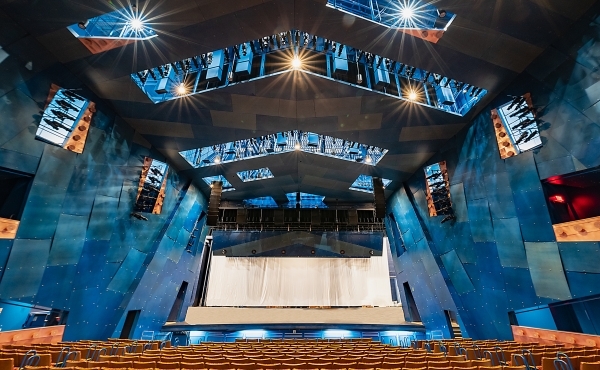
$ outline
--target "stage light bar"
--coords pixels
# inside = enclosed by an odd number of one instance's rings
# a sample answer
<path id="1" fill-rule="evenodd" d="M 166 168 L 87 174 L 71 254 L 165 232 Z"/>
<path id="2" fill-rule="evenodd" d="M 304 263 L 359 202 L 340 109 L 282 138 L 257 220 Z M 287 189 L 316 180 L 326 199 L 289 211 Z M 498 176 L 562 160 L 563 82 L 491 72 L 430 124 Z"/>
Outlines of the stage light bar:
<path id="1" fill-rule="evenodd" d="M 503 159 L 514 156 L 526 151 L 532 150 L 543 145 L 541 138 L 535 114 L 536 110 L 532 103 L 530 93 L 521 96 L 512 97 L 511 101 L 497 108 L 492 110 L 492 119 L 499 148 L 500 155 Z"/>
<path id="2" fill-rule="evenodd" d="M 362 175 L 361 173 L 358 177 L 348 189 L 358 191 L 369 193 L 374 193 L 373 177 L 368 175 Z M 393 181 L 388 179 L 381 179 L 385 188 Z"/>
<path id="3" fill-rule="evenodd" d="M 298 151 L 374 166 L 384 157 L 388 150 L 378 147 L 309 132 L 294 130 L 248 139 L 240 140 L 212 146 L 183 151 L 179 153 L 192 167 L 197 168 L 210 166 L 261 157 Z"/>
<path id="4" fill-rule="evenodd" d="M 290 30 L 188 58 L 134 73 L 130 77 L 152 102 L 159 103 L 203 93 L 250 81 L 291 72 L 311 75 L 398 99 L 412 104 L 439 110 L 463 117 L 487 93 L 485 89 L 457 81 L 452 78 L 418 68 L 325 38 L 297 30 Z"/>
<path id="5" fill-rule="evenodd" d="M 274 176 L 269 168 L 261 168 L 253 170 L 249 170 L 237 172 L 238 177 L 244 182 L 248 182 L 273 178 Z"/>
<path id="6" fill-rule="evenodd" d="M 285 208 L 328 208 L 324 202 L 325 196 L 318 195 L 314 194 L 299 192 L 293 192 L 291 193 L 286 193 L 286 197 L 288 198 L 288 203 Z"/>
<path id="7" fill-rule="evenodd" d="M 204 177 L 203 180 L 211 187 L 213 182 L 218 181 L 222 182 L 222 190 L 223 192 L 230 191 L 234 191 L 235 189 L 229 181 L 222 175 L 218 175 L 214 176 Z"/>
<path id="8" fill-rule="evenodd" d="M 263 197 L 248 199 L 243 200 L 244 206 L 244 207 L 249 208 L 277 208 L 278 206 L 277 202 L 270 196 L 266 196 L 268 197 Z"/>

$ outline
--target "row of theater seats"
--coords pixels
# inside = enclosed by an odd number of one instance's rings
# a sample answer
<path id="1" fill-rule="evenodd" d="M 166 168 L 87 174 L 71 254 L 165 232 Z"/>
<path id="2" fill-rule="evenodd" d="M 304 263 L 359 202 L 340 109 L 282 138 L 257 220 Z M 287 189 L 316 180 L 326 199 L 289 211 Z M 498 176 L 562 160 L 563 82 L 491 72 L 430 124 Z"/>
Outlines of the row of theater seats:
<path id="1" fill-rule="evenodd" d="M 306 340 L 254 341 L 228 343 L 204 343 L 197 345 L 161 348 L 158 342 L 139 342 L 110 340 L 106 342 L 83 341 L 70 343 L 64 342 L 56 345 L 20 346 L 4 346 L 0 352 L 0 370 L 8 370 L 21 365 L 27 369 L 177 369 L 378 369 L 447 370 L 554 370 L 557 353 L 566 354 L 569 367 L 563 370 L 600 370 L 600 351 L 595 348 L 568 348 L 511 342 L 462 340 L 458 341 L 416 341 L 413 348 L 394 347 L 369 340 L 344 340 L 328 341 Z M 29 360 L 39 355 L 39 363 Z"/>

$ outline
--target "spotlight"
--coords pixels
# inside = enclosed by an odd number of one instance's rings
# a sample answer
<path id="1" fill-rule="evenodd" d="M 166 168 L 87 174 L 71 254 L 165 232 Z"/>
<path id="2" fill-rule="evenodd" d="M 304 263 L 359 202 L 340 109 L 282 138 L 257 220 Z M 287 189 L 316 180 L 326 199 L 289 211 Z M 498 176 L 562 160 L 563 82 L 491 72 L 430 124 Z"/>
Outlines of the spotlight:
<path id="1" fill-rule="evenodd" d="M 295 55 L 292 60 L 291 63 L 292 68 L 296 70 L 301 68 L 302 64 L 302 62 L 300 58 L 296 55 Z"/>
<path id="2" fill-rule="evenodd" d="M 367 155 L 365 159 L 365 162 L 368 163 L 372 163 L 372 159 L 370 155 Z"/>
<path id="3" fill-rule="evenodd" d="M 296 142 L 295 147 L 294 147 L 296 151 L 299 151 L 301 148 L 301 146 L 299 142 Z"/>
<path id="4" fill-rule="evenodd" d="M 411 20 L 414 17 L 415 13 L 415 9 L 413 5 L 406 5 L 408 6 L 404 6 L 400 11 L 400 16 L 402 20 L 407 21 Z"/>
<path id="5" fill-rule="evenodd" d="M 214 163 L 217 164 L 219 164 L 221 162 L 221 158 L 220 156 L 216 156 L 214 159 Z"/>
<path id="6" fill-rule="evenodd" d="M 176 88 L 176 92 L 179 96 L 187 94 L 187 89 L 184 83 L 180 83 Z"/>
<path id="7" fill-rule="evenodd" d="M 128 23 L 132 30 L 136 31 L 140 31 L 144 28 L 144 24 L 142 20 L 140 18 L 136 17 L 135 17 L 128 21 Z"/>
<path id="8" fill-rule="evenodd" d="M 410 90 L 408 94 L 408 99 L 411 101 L 416 101 L 418 99 L 418 95 L 415 90 Z"/>

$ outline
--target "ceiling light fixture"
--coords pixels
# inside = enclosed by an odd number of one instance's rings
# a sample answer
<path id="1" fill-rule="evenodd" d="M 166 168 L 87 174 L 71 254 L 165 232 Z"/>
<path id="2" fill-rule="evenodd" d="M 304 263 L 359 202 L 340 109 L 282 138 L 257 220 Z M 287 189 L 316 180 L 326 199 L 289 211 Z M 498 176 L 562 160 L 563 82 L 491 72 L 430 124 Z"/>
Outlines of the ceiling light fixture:
<path id="1" fill-rule="evenodd" d="M 144 22 L 138 17 L 133 17 L 128 22 L 130 27 L 135 31 L 141 31 L 144 27 Z"/>
<path id="2" fill-rule="evenodd" d="M 402 20 L 407 21 L 412 20 L 415 15 L 415 9 L 414 5 L 410 4 L 412 5 L 407 5 L 403 7 L 400 11 L 400 16 Z"/>
<path id="3" fill-rule="evenodd" d="M 180 83 L 176 88 L 176 93 L 181 96 L 182 95 L 186 95 L 187 93 L 187 89 L 184 83 Z"/>
<path id="4" fill-rule="evenodd" d="M 296 55 L 295 55 L 292 60 L 291 63 L 292 68 L 296 70 L 300 69 L 302 66 L 302 62 L 300 58 Z"/>

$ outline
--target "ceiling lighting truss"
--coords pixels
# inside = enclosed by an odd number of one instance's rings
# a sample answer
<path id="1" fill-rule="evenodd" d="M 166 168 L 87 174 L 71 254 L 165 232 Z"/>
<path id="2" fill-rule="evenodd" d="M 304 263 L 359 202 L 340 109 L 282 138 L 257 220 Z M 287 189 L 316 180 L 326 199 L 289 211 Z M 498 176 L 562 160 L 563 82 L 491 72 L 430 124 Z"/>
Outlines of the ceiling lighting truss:
<path id="1" fill-rule="evenodd" d="M 246 199 L 242 202 L 244 203 L 244 207 L 249 208 L 276 208 L 279 206 L 278 205 L 274 199 L 274 198 L 270 196 L 265 196 L 267 197 L 263 197 L 248 199 Z"/>
<path id="2" fill-rule="evenodd" d="M 244 182 L 248 182 L 273 178 L 275 177 L 269 169 L 270 168 L 264 167 L 266 168 L 261 168 L 253 170 L 249 170 L 237 172 L 238 177 Z"/>
<path id="3" fill-rule="evenodd" d="M 358 177 L 349 188 L 351 190 L 359 191 L 373 194 L 374 192 L 373 177 L 369 175 L 365 175 L 361 174 Z M 393 180 L 386 179 L 382 179 L 383 185 L 386 188 Z"/>
<path id="4" fill-rule="evenodd" d="M 463 116 L 487 93 L 485 89 L 393 60 L 328 39 L 297 30 L 291 30 L 247 42 L 131 74 L 132 78 L 141 90 L 155 103 L 178 99 L 250 81 L 291 72 L 301 72 L 409 102 L 418 105 L 443 111 L 454 115 Z"/>
<path id="5" fill-rule="evenodd" d="M 77 38 L 92 39 L 119 40 L 147 40 L 156 37 L 157 33 L 153 29 L 146 21 L 144 15 L 138 10 L 136 6 L 132 6 L 118 10 L 89 19 L 67 27 L 72 34 Z"/>
<path id="6" fill-rule="evenodd" d="M 309 132 L 305 132 L 298 130 L 292 130 L 255 138 L 240 140 L 212 146 L 183 151 L 179 153 L 192 167 L 197 168 L 250 159 L 271 155 L 287 153 L 298 151 L 375 166 L 385 155 L 389 150 L 378 147 Z"/>
<path id="7" fill-rule="evenodd" d="M 456 15 L 441 9 L 438 9 L 430 3 L 414 0 L 327 0 L 327 6 L 378 24 L 392 29 L 409 30 L 446 31 L 456 16 Z"/>
<path id="8" fill-rule="evenodd" d="M 325 196 L 307 193 L 299 192 L 293 192 L 291 193 L 286 193 L 286 197 L 288 198 L 288 203 L 283 207 L 288 208 L 294 208 L 298 209 L 305 208 L 328 208 L 324 202 Z"/>
<path id="9" fill-rule="evenodd" d="M 536 148 L 542 146 L 540 134 L 535 114 L 536 110 L 532 103 L 531 97 L 529 93 L 524 95 L 512 97 L 511 101 L 497 108 L 492 110 L 491 114 L 493 122 L 501 158 L 505 159 Z"/>
<path id="10" fill-rule="evenodd" d="M 214 176 L 204 177 L 203 179 L 206 183 L 212 187 L 213 182 L 221 182 L 222 184 L 222 192 L 232 191 L 236 190 L 230 182 L 222 175 L 218 175 Z"/>

